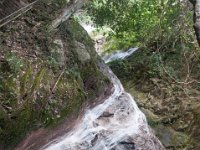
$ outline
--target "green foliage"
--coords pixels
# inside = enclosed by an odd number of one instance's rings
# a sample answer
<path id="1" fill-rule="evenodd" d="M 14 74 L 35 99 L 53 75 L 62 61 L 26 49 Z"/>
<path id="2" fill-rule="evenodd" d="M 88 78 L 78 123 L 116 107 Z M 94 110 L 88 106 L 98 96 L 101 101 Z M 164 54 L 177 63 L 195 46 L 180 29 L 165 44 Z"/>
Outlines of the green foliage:
<path id="1" fill-rule="evenodd" d="M 126 48 L 133 45 L 138 46 L 146 46 L 151 47 L 156 50 L 159 49 L 169 49 L 176 48 L 182 46 L 186 43 L 188 47 L 194 47 L 194 43 L 195 39 L 193 34 L 192 21 L 192 14 L 189 7 L 188 3 L 184 2 L 179 2 L 176 0 L 147 0 L 149 1 L 141 0 L 127 0 L 123 1 L 117 0 L 94 0 L 89 7 L 88 5 L 88 11 L 92 18 L 95 23 L 99 26 L 107 25 L 116 33 L 112 35 L 119 44 L 120 50 L 122 47 Z"/>
<path id="2" fill-rule="evenodd" d="M 86 24 L 91 23 L 91 18 L 87 13 L 87 11 L 83 11 L 83 13 L 82 11 L 80 16 L 80 14 L 76 14 L 74 15 L 74 19 L 78 22 L 80 22 Z"/>
<path id="3" fill-rule="evenodd" d="M 174 80 L 184 78 L 187 74 L 187 61 L 185 57 L 186 53 L 189 57 L 198 47 L 193 30 L 192 15 L 190 3 L 186 1 L 169 0 L 151 0 L 147 1 L 129 0 L 122 1 L 118 0 L 93 0 L 91 5 L 88 7 L 88 11 L 95 23 L 99 26 L 106 25 L 112 28 L 115 34 L 111 34 L 107 44 L 104 45 L 106 52 L 121 49 L 127 49 L 132 46 L 145 47 L 147 48 L 143 52 L 135 53 L 134 60 L 128 62 L 124 61 L 119 61 L 113 62 L 113 66 L 119 70 L 115 69 L 118 75 L 125 74 L 125 77 L 131 77 L 132 71 L 135 70 L 134 77 L 141 79 L 146 79 L 156 77 L 162 77 L 167 75 Z"/>

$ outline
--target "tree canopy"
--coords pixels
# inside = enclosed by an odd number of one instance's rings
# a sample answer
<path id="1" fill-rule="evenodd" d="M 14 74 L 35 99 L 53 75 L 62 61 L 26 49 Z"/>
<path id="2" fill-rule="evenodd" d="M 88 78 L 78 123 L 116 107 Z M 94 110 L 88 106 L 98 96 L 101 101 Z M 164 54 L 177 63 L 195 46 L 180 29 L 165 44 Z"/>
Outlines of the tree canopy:
<path id="1" fill-rule="evenodd" d="M 193 23 L 192 16 L 192 7 L 189 1 L 165 0 L 147 0 L 149 1 L 141 0 L 93 0 L 88 9 L 89 14 L 91 15 L 94 22 L 99 26 L 107 25 L 107 26 L 111 27 L 115 34 L 111 35 L 118 39 L 121 44 L 127 43 L 123 45 L 153 46 L 155 48 L 165 49 L 170 48 L 177 47 L 183 46 L 186 42 L 188 47 L 195 46 L 195 39 L 194 32 L 192 27 Z"/>

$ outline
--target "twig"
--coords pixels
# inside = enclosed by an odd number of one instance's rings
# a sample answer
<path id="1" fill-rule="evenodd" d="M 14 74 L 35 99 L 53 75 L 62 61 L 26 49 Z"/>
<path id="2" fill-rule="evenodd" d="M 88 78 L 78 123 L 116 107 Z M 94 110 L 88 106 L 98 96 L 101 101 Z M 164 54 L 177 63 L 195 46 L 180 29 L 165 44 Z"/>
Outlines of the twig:
<path id="1" fill-rule="evenodd" d="M 6 114 L 7 111 L 5 110 L 8 109 L 8 110 L 12 110 L 12 108 L 1 103 L 0 102 L 0 106 Z M 5 109 L 5 108 L 6 108 L 6 109 Z"/>
<path id="2" fill-rule="evenodd" d="M 52 93 L 56 92 L 55 91 L 55 89 L 62 76 L 64 72 L 65 68 L 64 68 L 60 74 L 58 78 L 53 86 L 53 88 L 51 90 Z"/>

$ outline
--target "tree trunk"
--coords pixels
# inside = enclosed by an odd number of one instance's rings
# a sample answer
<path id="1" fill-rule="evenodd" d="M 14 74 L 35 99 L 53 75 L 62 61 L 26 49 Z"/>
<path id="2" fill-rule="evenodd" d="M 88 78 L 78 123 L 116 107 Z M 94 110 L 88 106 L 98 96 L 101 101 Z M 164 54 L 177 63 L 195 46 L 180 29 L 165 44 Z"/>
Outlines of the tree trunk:
<path id="1" fill-rule="evenodd" d="M 57 26 L 62 22 L 67 21 L 65 20 L 69 19 L 70 16 L 82 7 L 83 7 L 83 5 L 88 1 L 86 0 L 70 0 L 68 5 L 64 8 L 62 13 L 58 16 L 58 18 L 54 20 L 52 24 L 53 28 L 59 27 Z"/>
<path id="2" fill-rule="evenodd" d="M 193 5 L 194 14 L 193 18 L 194 24 L 194 28 L 197 40 L 197 41 L 200 47 L 200 0 L 189 0 Z"/>

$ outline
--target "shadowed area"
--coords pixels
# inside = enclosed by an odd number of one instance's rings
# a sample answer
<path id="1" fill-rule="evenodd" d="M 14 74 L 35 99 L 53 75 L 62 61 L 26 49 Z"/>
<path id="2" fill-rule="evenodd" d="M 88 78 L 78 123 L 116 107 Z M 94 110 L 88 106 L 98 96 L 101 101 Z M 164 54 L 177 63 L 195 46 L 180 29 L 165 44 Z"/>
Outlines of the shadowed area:
<path id="1" fill-rule="evenodd" d="M 33 0 L 28 0 L 30 1 L 26 0 L 1 0 L 0 3 L 0 19 L 2 19 L 7 16 L 11 14 L 16 11 L 25 6 L 31 2 L 35 1 Z"/>
<path id="2" fill-rule="evenodd" d="M 0 26 L 1 26 L 12 20 L 14 18 L 15 18 L 24 12 L 26 12 L 26 10 L 29 10 L 32 5 L 33 4 L 35 4 L 33 3 L 37 1 L 35 0 L 0 0 Z"/>

